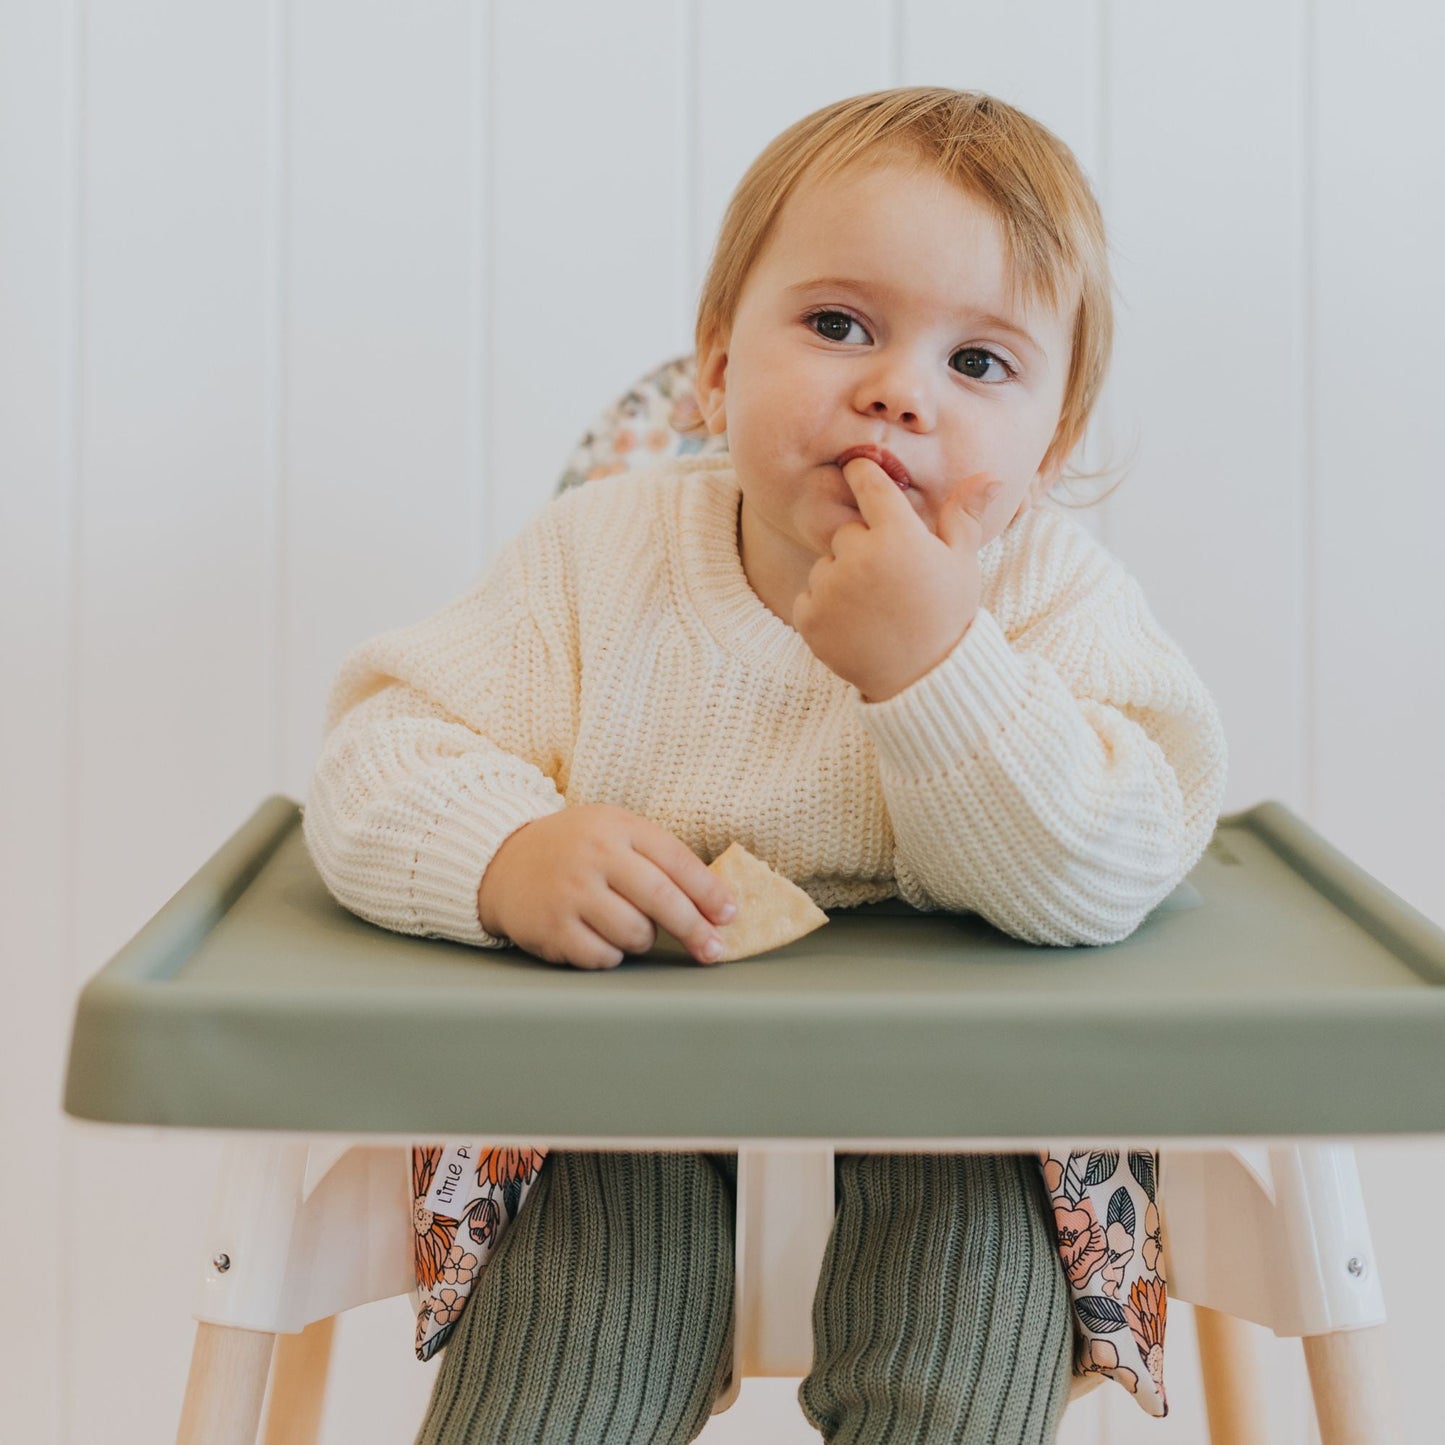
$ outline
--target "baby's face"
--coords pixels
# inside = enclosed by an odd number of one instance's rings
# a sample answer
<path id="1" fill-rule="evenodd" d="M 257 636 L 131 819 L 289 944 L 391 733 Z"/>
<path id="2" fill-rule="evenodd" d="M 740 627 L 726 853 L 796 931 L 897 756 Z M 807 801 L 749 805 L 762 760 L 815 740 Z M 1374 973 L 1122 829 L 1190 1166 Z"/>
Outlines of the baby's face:
<path id="1" fill-rule="evenodd" d="M 871 447 L 890 454 L 907 473 L 906 497 L 932 530 L 949 491 L 970 474 L 987 471 L 1003 485 L 984 516 L 985 541 L 996 536 L 1056 479 L 1040 470 L 1060 415 L 1072 340 L 1072 316 L 1021 304 L 1008 287 L 1002 232 L 989 210 L 939 175 L 898 162 L 805 183 L 790 197 L 744 287 L 729 337 L 699 357 L 698 398 L 711 432 L 725 431 L 752 529 L 774 573 L 802 578 L 838 527 L 859 517 L 837 459 L 852 447 Z"/>

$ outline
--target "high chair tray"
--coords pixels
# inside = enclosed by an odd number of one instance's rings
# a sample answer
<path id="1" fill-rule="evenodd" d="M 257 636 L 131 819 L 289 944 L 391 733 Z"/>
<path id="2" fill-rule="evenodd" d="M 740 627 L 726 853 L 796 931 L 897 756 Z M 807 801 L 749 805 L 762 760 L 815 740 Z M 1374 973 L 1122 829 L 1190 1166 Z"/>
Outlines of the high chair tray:
<path id="1" fill-rule="evenodd" d="M 1062 1138 L 1414 1133 L 1445 1130 L 1445 934 L 1349 861 L 1277 802 L 1225 818 L 1191 878 L 1125 942 L 1101 948 L 1044 948 L 1016 942 L 975 916 L 920 913 L 898 903 L 837 912 L 826 927 L 771 955 L 717 966 L 639 959 L 599 973 L 549 966 L 526 955 L 390 934 L 345 912 L 326 891 L 305 850 L 296 803 L 272 797 L 82 991 L 74 1026 L 64 1107 L 77 1117 L 158 1125 L 533 1138 L 865 1139 Z"/>

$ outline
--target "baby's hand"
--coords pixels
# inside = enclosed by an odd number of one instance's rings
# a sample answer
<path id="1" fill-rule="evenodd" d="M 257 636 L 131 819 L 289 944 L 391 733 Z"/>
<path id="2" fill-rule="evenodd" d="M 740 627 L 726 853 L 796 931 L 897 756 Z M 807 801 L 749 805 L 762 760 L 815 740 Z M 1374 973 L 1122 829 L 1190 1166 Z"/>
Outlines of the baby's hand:
<path id="1" fill-rule="evenodd" d="M 878 702 L 894 695 L 935 667 L 958 644 L 978 609 L 982 587 L 976 555 L 982 540 L 981 516 L 999 484 L 985 472 L 965 478 L 940 505 L 936 536 L 881 467 L 867 457 L 857 457 L 844 464 L 843 473 L 857 500 L 862 520 L 841 525 L 831 540 L 831 554 L 819 558 L 810 572 L 807 589 L 794 601 L 793 624 L 815 655 L 835 673 L 858 688 L 865 701 Z"/>
<path id="2" fill-rule="evenodd" d="M 728 922 L 736 908 L 729 889 L 680 839 L 650 820 L 613 805 L 585 804 L 566 808 L 525 825 L 505 840 L 484 873 L 477 895 L 479 921 L 486 932 L 510 938 L 527 951 L 550 962 L 591 969 L 616 967 L 624 955 L 647 952 L 660 925 L 682 942 L 699 962 L 716 961 L 709 945 L 721 945 L 712 925 Z"/>

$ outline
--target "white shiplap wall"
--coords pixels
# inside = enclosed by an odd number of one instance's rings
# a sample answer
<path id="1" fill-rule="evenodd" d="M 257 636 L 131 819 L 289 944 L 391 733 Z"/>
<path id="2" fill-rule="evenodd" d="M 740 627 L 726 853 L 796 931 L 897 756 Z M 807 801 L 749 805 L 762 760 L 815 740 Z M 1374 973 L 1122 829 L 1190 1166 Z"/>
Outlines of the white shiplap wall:
<path id="1" fill-rule="evenodd" d="M 553 4 L 312 0 L 2 0 L 0 19 L 0 974 L 0 1438 L 46 1445 L 164 1440 L 175 1425 L 189 1347 L 189 1263 L 216 1153 L 213 1141 L 62 1125 L 57 1103 L 74 991 L 269 791 L 304 792 L 330 674 L 350 644 L 454 596 L 544 500 L 573 439 L 595 409 L 650 364 L 687 347 L 694 294 L 729 189 L 775 131 L 828 99 L 892 83 L 946 83 L 994 90 L 1057 128 L 1093 175 L 1113 231 L 1120 296 L 1118 360 L 1087 460 L 1136 457 L 1129 481 L 1090 521 L 1127 560 L 1220 699 L 1232 741 L 1231 808 L 1279 796 L 1420 909 L 1445 919 L 1444 776 L 1435 741 L 1445 727 L 1444 492 L 1437 455 L 1445 289 L 1436 257 L 1445 169 L 1445 12 L 1418 1 L 1283 0 L 1190 7 L 1112 0 L 1002 7 L 943 0 Z M 1429 1243 L 1445 1173 L 1440 1143 L 1382 1141 L 1360 1151 L 1394 1327 L 1392 1365 L 1406 1439 L 1431 1440 L 1445 1264 Z M 343 1321 L 327 1442 L 409 1439 L 430 1375 L 408 1359 L 405 1309 L 393 1301 Z M 1069 1416 L 1069 1444 L 1205 1440 L 1186 1309 L 1171 1322 L 1173 1416 L 1157 1425 L 1105 1390 Z M 706 1440 L 807 1440 L 783 1386 L 761 1381 Z M 1264 1340 L 1272 1370 L 1270 1440 L 1310 1441 L 1304 1379 L 1290 1346 Z M 744 1412 L 769 1399 L 785 1407 L 776 1425 Z"/>

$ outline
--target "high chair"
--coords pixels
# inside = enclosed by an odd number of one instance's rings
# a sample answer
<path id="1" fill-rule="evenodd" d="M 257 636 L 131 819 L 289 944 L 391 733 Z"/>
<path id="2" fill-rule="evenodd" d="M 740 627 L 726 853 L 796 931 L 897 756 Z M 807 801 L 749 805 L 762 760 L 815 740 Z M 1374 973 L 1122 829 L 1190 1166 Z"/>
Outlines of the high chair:
<path id="1" fill-rule="evenodd" d="M 343 1309 L 410 1289 L 408 1143 L 453 1137 L 568 1147 L 739 1149 L 734 1393 L 743 1375 L 806 1373 L 812 1290 L 832 1214 L 832 1150 L 1019 1150 L 1098 1136 L 1075 1085 L 1100 1040 L 1132 1043 L 1109 1053 L 1118 1075 L 1110 1138 L 1161 1148 L 1169 1291 L 1201 1308 L 1206 1386 L 1215 1441 L 1261 1441 L 1261 1418 L 1230 1316 L 1303 1337 L 1324 1445 L 1393 1441 L 1381 1337 L 1383 1299 L 1351 1150 L 1290 1137 L 1445 1130 L 1445 936 L 1273 802 L 1224 820 L 1187 886 L 1121 944 L 1090 950 L 1030 950 L 976 920 L 882 905 L 835 914 L 829 926 L 771 955 L 710 970 L 639 961 L 607 975 L 539 968 L 523 957 L 383 933 L 339 908 L 309 864 L 294 802 L 271 798 L 82 992 L 72 1042 L 65 1108 L 91 1120 L 243 1131 L 228 1151 L 205 1244 L 196 1347 L 178 1439 L 224 1445 L 255 1440 L 274 1336 L 280 1333 L 269 1442 L 314 1440 L 326 1354 L 326 1321 Z M 1338 1059 L 1348 1053 L 1365 1085 L 1338 1090 Z M 422 1056 L 449 1060 L 444 1091 L 417 1066 Z"/>
<path id="2" fill-rule="evenodd" d="M 561 1147 L 738 1149 L 734 1374 L 724 1410 L 747 1375 L 802 1376 L 811 1366 L 810 1302 L 833 1214 L 833 1150 L 1034 1150 L 1060 1140 L 1162 1149 L 1159 1192 L 1169 1294 L 1195 1304 L 1213 1440 L 1263 1445 L 1263 1409 L 1240 1319 L 1303 1339 L 1323 1445 L 1393 1442 L 1382 1340 L 1383 1300 L 1351 1148 L 1295 1137 L 1445 1130 L 1445 936 L 1274 803 L 1225 820 L 1190 881 L 1127 941 L 1102 950 L 1029 950 L 982 924 L 882 905 L 854 911 L 781 953 L 714 971 L 626 965 L 598 996 L 595 978 L 384 933 L 341 911 L 310 867 L 289 799 L 264 806 L 85 990 L 78 1009 L 65 1107 L 82 1118 L 246 1131 L 227 1149 L 201 1266 L 197 1339 L 179 1439 L 215 1445 L 254 1441 L 276 1336 L 269 1445 L 315 1439 L 333 1315 L 359 1304 L 412 1291 L 409 1144 L 458 1137 Z M 588 429 L 560 480 L 564 489 L 674 454 L 725 451 L 726 439 L 693 433 L 692 359 L 681 357 L 642 377 Z M 1077 1085 L 1095 1066 L 1099 1039 L 1115 1074 L 1107 1120 Z M 417 1056 L 430 1052 L 453 1060 L 445 1094 L 418 1079 Z M 1340 1093 L 1335 1060 L 1348 1054 L 1373 1086 Z M 639 1079 L 694 1079 L 693 1090 L 639 1088 Z M 875 981 L 880 951 L 887 956 L 886 1004 Z M 1075 1396 L 1102 1382 L 1094 1372 L 1074 1380 Z M 550 1067 L 528 1070 L 542 1037 Z"/>

